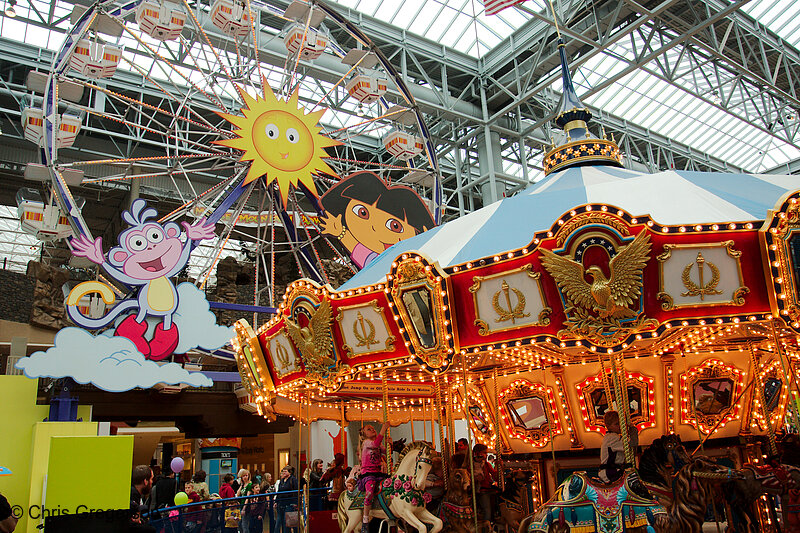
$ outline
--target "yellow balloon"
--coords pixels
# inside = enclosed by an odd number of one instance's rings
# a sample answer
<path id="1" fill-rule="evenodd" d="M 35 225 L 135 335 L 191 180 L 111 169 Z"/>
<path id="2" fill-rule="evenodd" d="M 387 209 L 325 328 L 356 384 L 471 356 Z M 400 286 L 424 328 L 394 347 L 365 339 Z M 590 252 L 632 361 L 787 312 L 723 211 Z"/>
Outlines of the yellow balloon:
<path id="1" fill-rule="evenodd" d="M 189 500 L 189 499 L 188 495 L 184 492 L 179 492 L 174 496 L 174 501 L 175 505 L 179 506 L 188 504 Z"/>

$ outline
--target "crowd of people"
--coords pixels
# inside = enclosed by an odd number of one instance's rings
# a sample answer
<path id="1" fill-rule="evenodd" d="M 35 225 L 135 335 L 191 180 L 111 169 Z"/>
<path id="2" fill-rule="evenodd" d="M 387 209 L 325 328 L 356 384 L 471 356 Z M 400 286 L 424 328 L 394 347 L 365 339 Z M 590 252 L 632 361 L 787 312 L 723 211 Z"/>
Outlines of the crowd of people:
<path id="1" fill-rule="evenodd" d="M 160 468 L 141 465 L 133 468 L 131 486 L 132 531 L 142 532 L 193 533 L 295 533 L 299 525 L 298 506 L 298 494 L 302 492 L 307 481 L 309 488 L 309 505 L 311 511 L 334 509 L 339 495 L 345 488 L 345 480 L 351 469 L 345 466 L 345 456 L 339 452 L 325 470 L 321 459 L 314 460 L 305 475 L 298 482 L 293 465 L 286 465 L 281 470 L 276 483 L 270 473 L 252 475 L 248 469 L 240 469 L 235 477 L 231 472 L 223 477 L 219 492 L 210 494 L 206 471 L 197 471 L 191 478 L 181 482 L 173 472 L 162 473 Z M 190 505 L 180 512 L 176 510 L 176 495 L 182 491 Z"/>
<path id="2" fill-rule="evenodd" d="M 139 466 L 133 469 L 131 493 L 131 507 L 134 512 L 134 521 L 142 531 L 164 531 L 146 525 L 148 516 L 152 525 L 157 519 L 161 525 L 178 515 L 182 533 L 291 533 L 299 527 L 298 503 L 308 483 L 309 511 L 335 510 L 340 493 L 357 489 L 365 492 L 362 531 L 368 531 L 369 513 L 382 480 L 388 475 L 386 467 L 384 438 L 386 426 L 378 430 L 367 424 L 361 429 L 357 463 L 353 468 L 347 467 L 345 455 L 336 453 L 334 460 L 324 468 L 322 459 L 315 459 L 298 480 L 293 466 L 285 465 L 274 484 L 270 473 L 260 474 L 241 469 L 237 475 L 225 474 L 218 493 L 210 493 L 205 472 L 198 470 L 190 480 L 185 480 L 181 487 L 191 505 L 182 514 L 174 510 L 178 482 L 172 473 L 163 474 L 148 466 Z M 486 445 L 476 444 L 471 451 L 479 517 L 491 521 L 498 477 Z M 442 459 L 435 457 L 424 490 L 430 494 L 428 509 L 435 513 L 444 496 L 445 481 Z M 468 440 L 462 438 L 457 441 L 450 467 L 470 469 Z M 172 514 L 165 521 L 163 509 Z M 615 446 L 609 446 L 609 454 L 617 451 Z M 177 531 L 172 523 L 170 533 Z"/>

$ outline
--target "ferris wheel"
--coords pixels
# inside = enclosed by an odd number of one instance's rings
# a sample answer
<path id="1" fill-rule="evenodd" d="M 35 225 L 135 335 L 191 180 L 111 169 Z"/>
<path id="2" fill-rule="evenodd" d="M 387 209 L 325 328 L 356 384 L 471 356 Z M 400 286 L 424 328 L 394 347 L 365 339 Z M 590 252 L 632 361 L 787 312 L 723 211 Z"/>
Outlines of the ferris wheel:
<path id="1" fill-rule="evenodd" d="M 275 283 L 281 263 L 291 262 L 294 277 L 308 277 L 328 283 L 330 265 L 358 270 L 338 241 L 323 230 L 320 196 L 343 177 L 358 171 L 372 171 L 388 184 L 405 184 L 427 202 L 437 224 L 440 220 L 442 198 L 434 147 L 421 112 L 403 80 L 363 31 L 322 2 L 271 3 L 252 0 L 135 0 L 125 3 L 108 1 L 74 9 L 71 26 L 46 78 L 40 77 L 42 107 L 31 106 L 22 113 L 25 136 L 40 145 L 41 167 L 37 170 L 49 176 L 53 205 L 58 205 L 77 235 L 92 237 L 73 192 L 76 186 L 119 182 L 158 188 L 174 206 L 160 221 L 207 219 L 216 224 L 216 239 L 194 254 L 194 276 L 201 285 L 207 282 L 221 257 L 237 246 L 255 261 L 255 305 L 276 304 Z M 65 156 L 71 148 L 89 145 L 106 131 L 128 141 L 114 143 L 111 157 L 96 150 L 81 150 L 82 159 Z"/>

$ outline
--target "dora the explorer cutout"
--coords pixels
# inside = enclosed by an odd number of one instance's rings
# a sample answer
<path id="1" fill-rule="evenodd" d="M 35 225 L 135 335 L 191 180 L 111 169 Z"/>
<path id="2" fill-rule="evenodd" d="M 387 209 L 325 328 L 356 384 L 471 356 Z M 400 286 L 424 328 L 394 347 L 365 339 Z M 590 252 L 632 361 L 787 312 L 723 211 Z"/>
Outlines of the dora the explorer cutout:
<path id="1" fill-rule="evenodd" d="M 414 236 L 435 226 L 433 218 L 423 200 L 411 189 L 405 186 L 388 186 L 374 173 L 365 171 L 353 174 L 342 180 L 324 194 L 320 199 L 325 212 L 321 220 L 322 233 L 334 236 L 346 247 L 358 268 L 362 268 L 386 249 L 398 242 Z"/>

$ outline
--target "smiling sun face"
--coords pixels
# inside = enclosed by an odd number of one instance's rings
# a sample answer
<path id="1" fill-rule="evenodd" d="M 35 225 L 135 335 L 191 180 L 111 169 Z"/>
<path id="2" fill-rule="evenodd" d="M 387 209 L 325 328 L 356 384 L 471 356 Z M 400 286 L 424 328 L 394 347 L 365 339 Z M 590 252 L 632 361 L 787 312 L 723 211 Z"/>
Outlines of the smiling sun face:
<path id="1" fill-rule="evenodd" d="M 317 123 L 325 110 L 305 114 L 303 109 L 298 107 L 298 91 L 294 92 L 287 101 L 276 98 L 269 84 L 264 81 L 264 99 L 259 96 L 254 99 L 243 91 L 239 90 L 245 104 L 241 110 L 243 116 L 217 113 L 235 127 L 236 138 L 220 140 L 213 143 L 243 151 L 239 161 L 252 161 L 243 185 L 247 184 L 264 175 L 268 184 L 274 180 L 278 182 L 283 205 L 287 204 L 290 185 L 296 187 L 302 183 L 309 192 L 318 195 L 312 176 L 320 172 L 335 176 L 336 174 L 323 159 L 329 157 L 324 148 L 342 144 L 323 135 Z"/>

